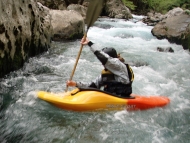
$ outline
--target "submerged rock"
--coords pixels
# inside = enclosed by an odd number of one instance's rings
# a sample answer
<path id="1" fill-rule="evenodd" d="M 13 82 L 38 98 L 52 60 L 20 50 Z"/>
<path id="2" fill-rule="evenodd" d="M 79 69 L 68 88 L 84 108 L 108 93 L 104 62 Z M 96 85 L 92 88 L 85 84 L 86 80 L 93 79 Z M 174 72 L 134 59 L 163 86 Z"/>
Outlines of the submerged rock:
<path id="1" fill-rule="evenodd" d="M 157 47 L 157 51 L 162 52 L 169 52 L 173 53 L 175 51 L 170 47 L 165 48 L 159 47 Z"/>

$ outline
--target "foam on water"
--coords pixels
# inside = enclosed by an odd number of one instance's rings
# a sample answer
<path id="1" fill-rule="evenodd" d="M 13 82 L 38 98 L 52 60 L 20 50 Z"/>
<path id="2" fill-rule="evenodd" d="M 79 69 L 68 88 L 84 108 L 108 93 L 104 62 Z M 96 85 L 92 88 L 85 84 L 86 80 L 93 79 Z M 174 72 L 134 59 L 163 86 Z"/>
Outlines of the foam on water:
<path id="1" fill-rule="evenodd" d="M 94 26 L 90 28 L 88 35 L 89 39 L 93 41 L 98 49 L 109 46 L 115 47 L 120 54 L 130 63 L 135 75 L 135 79 L 133 83 L 133 93 L 139 94 L 145 96 L 149 95 L 166 96 L 170 98 L 171 102 L 168 106 L 144 111 L 129 112 L 124 110 L 120 111 L 90 112 L 81 113 L 62 110 L 57 108 L 46 102 L 39 100 L 36 96 L 36 91 L 41 90 L 52 92 L 60 92 L 64 91 L 66 87 L 65 83 L 69 78 L 75 62 L 80 46 L 80 40 L 68 42 L 52 42 L 52 48 L 41 56 L 32 58 L 25 64 L 23 68 L 10 74 L 0 81 L 0 121 L 0 140 L 4 142 L 95 142 L 140 142 L 145 143 L 149 142 L 156 143 L 177 143 L 181 142 L 185 143 L 189 141 L 190 125 L 190 116 L 189 112 L 190 108 L 189 100 L 190 86 L 190 59 L 189 52 L 182 49 L 182 46 L 170 43 L 166 40 L 159 40 L 152 36 L 151 31 L 153 27 L 147 26 L 140 21 L 144 16 L 134 16 L 135 19 L 128 21 L 116 19 L 99 19 Z M 99 75 L 103 67 L 86 45 L 84 47 L 74 75 L 73 80 L 80 81 L 91 81 Z M 164 52 L 158 52 L 156 47 L 161 47 L 165 48 L 170 47 L 174 50 L 174 53 Z"/>

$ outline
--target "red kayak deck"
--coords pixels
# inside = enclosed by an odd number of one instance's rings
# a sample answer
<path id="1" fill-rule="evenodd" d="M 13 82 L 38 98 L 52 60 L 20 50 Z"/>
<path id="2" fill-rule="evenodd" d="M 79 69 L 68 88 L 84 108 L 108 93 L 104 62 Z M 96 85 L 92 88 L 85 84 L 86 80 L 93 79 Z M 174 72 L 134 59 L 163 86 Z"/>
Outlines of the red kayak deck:
<path id="1" fill-rule="evenodd" d="M 154 95 L 146 96 L 142 96 L 133 94 L 130 96 L 134 96 L 135 97 L 134 101 L 133 99 L 128 99 L 127 101 L 127 105 L 126 109 L 129 110 L 144 110 L 157 107 L 162 107 L 166 105 L 170 102 L 169 98 L 168 98 L 164 96 L 152 96 Z"/>

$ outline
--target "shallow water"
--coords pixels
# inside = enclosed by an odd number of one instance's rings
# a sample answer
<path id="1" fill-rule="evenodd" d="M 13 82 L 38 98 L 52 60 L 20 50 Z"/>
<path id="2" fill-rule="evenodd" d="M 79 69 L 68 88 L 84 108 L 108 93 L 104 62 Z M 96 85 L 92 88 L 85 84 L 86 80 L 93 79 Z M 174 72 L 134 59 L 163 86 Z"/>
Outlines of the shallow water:
<path id="1" fill-rule="evenodd" d="M 68 142 L 70 143 L 79 142 L 83 143 L 88 142 L 105 142 L 124 143 L 128 142 L 139 143 L 188 143 L 190 139 L 190 106 L 189 102 L 190 84 L 190 56 L 188 51 L 184 51 L 182 46 L 170 43 L 166 40 L 159 40 L 152 36 L 151 31 L 153 27 L 145 25 L 140 20 L 142 16 L 134 16 L 135 18 L 129 21 L 103 18 L 99 19 L 89 31 L 88 34 L 89 39 L 96 43 L 98 49 L 108 46 L 115 47 L 128 63 L 130 63 L 135 74 L 135 79 L 133 83 L 133 93 L 139 94 L 144 96 L 153 95 L 163 95 L 169 97 L 171 101 L 169 105 L 163 108 L 156 108 L 151 110 L 130 112 L 126 111 L 109 111 L 87 112 L 75 112 L 62 110 L 55 107 L 48 103 L 41 100 L 36 97 L 36 91 L 43 90 L 53 92 L 63 92 L 66 88 L 65 82 L 69 79 L 72 70 L 80 47 L 80 40 L 68 42 L 52 42 L 52 48 L 47 52 L 39 56 L 32 58 L 26 63 L 22 69 L 11 73 L 4 78 L 0 80 L 0 141 L 3 143 L 21 143 L 25 142 L 30 143 L 36 142 L 47 143 L 59 143 Z M 86 45 L 83 49 L 73 80 L 80 81 L 89 81 L 98 76 L 103 67 Z M 158 52 L 156 47 L 172 47 L 175 53 L 163 52 Z"/>

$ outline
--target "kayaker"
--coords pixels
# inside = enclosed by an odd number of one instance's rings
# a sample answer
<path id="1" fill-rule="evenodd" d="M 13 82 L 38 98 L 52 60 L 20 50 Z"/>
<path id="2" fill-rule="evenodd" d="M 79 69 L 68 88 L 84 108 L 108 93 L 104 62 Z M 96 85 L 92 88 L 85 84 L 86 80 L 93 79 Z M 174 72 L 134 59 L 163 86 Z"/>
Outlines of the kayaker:
<path id="1" fill-rule="evenodd" d="M 101 89 L 99 88 L 103 87 L 103 90 L 118 96 L 125 97 L 130 97 L 130 95 L 132 92 L 132 83 L 134 76 L 132 70 L 129 66 L 129 65 L 124 63 L 124 59 L 118 54 L 114 48 L 104 48 L 101 50 L 100 51 L 95 49 L 95 44 L 88 40 L 88 38 L 82 38 L 81 43 L 81 44 L 89 46 L 91 51 L 92 51 L 102 64 L 103 65 L 105 69 L 102 71 L 101 75 L 96 78 L 96 79 L 89 83 L 85 83 L 72 81 L 67 81 L 67 86 L 75 86 L 79 88 L 82 87 L 89 87 Z"/>

